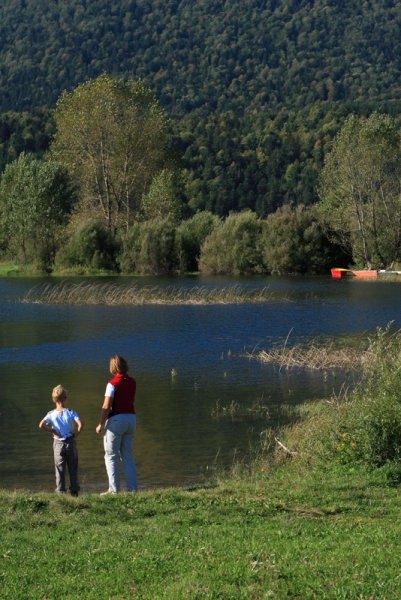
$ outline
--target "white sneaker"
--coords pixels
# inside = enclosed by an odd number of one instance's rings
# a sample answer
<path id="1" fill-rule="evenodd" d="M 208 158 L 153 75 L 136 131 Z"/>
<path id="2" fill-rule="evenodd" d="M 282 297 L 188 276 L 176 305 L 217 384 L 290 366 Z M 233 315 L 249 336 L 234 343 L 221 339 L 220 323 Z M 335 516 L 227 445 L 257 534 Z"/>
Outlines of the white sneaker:
<path id="1" fill-rule="evenodd" d="M 107 490 L 107 491 L 100 493 L 100 497 L 101 496 L 112 494 L 114 494 L 118 493 L 111 490 Z"/>

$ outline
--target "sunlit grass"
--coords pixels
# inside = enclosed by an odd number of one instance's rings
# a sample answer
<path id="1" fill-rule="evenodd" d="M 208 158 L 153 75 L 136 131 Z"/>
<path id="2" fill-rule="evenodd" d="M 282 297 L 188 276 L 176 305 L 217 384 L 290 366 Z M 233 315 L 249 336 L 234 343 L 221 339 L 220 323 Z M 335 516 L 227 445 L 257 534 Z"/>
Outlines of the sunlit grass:
<path id="1" fill-rule="evenodd" d="M 0 263 L 0 277 L 2 277 L 19 274 L 21 271 L 20 267 L 12 263 Z"/>
<path id="2" fill-rule="evenodd" d="M 214 487 L 192 490 L 162 490 L 110 497 L 85 495 L 77 499 L 42 493 L 38 494 L 0 492 L 2 518 L 1 561 L 2 598 L 16 600 L 31 598 L 77 598 L 101 600 L 131 598 L 180 600 L 184 598 L 226 599 L 339 598 L 399 598 L 399 562 L 401 531 L 400 518 L 401 496 L 397 487 L 386 485 L 384 474 L 335 470 L 316 473 L 300 467 L 296 460 L 287 462 L 279 469 L 267 472 L 262 468 L 222 481 Z"/>
<path id="3" fill-rule="evenodd" d="M 269 302 L 272 298 L 272 292 L 266 287 L 254 290 L 244 289 L 239 286 L 233 286 L 218 288 L 209 288 L 202 286 L 187 288 L 176 286 L 153 286 L 132 284 L 87 282 L 73 283 L 67 281 L 55 284 L 49 283 L 36 286 L 30 289 L 22 301 L 30 303 L 52 304 L 111 305 L 144 305 L 148 304 L 163 305 L 194 305 L 217 304 L 235 304 L 251 302 L 256 303 Z"/>

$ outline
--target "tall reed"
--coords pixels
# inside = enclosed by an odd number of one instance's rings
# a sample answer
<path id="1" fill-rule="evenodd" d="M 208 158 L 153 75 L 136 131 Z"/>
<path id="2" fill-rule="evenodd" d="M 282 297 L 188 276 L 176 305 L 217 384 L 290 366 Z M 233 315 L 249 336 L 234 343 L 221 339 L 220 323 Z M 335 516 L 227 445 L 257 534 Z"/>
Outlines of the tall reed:
<path id="1" fill-rule="evenodd" d="M 131 284 L 88 282 L 73 283 L 64 281 L 56 284 L 41 284 L 30 289 L 24 298 L 22 302 L 48 304 L 117 305 L 143 305 L 147 304 L 170 305 L 236 304 L 249 302 L 258 303 L 269 302 L 272 298 L 272 294 L 267 287 L 255 290 L 244 289 L 239 286 L 233 286 L 218 288 L 209 288 L 202 286 L 187 288 L 176 286 L 155 286 Z"/>
<path id="2" fill-rule="evenodd" d="M 279 347 L 274 347 L 271 349 L 248 353 L 247 356 L 265 363 L 276 365 L 281 369 L 304 368 L 316 370 L 337 369 L 346 369 L 361 370 L 368 366 L 374 358 L 374 353 L 372 348 L 339 347 L 333 342 L 329 342 L 324 345 L 312 340 L 309 344 L 300 344 L 292 346 L 283 345 Z"/>

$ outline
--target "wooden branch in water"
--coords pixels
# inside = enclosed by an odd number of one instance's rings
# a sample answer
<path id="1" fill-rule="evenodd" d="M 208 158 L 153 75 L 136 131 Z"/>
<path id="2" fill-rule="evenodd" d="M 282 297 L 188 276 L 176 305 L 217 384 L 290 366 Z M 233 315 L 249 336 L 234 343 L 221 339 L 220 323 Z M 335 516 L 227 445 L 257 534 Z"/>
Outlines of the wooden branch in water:
<path id="1" fill-rule="evenodd" d="M 287 454 L 292 457 L 297 455 L 298 453 L 289 449 L 279 440 L 275 436 L 275 441 L 280 448 Z"/>

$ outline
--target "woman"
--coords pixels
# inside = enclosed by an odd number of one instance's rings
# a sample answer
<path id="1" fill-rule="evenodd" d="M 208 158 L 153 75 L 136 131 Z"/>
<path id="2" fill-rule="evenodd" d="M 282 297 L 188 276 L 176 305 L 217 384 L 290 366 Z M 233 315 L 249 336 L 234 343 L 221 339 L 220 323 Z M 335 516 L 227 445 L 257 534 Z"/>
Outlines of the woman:
<path id="1" fill-rule="evenodd" d="M 126 481 L 127 491 L 137 491 L 136 466 L 132 450 L 136 425 L 135 403 L 136 385 L 136 380 L 128 375 L 128 365 L 125 359 L 118 355 L 113 355 L 110 359 L 110 372 L 113 376 L 107 385 L 99 423 L 96 428 L 96 433 L 104 432 L 105 465 L 109 481 L 109 489 L 101 494 L 114 494 L 120 491 L 119 459 L 121 458 Z"/>

